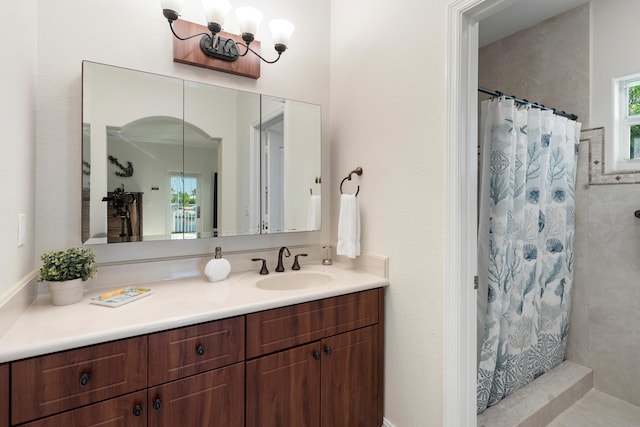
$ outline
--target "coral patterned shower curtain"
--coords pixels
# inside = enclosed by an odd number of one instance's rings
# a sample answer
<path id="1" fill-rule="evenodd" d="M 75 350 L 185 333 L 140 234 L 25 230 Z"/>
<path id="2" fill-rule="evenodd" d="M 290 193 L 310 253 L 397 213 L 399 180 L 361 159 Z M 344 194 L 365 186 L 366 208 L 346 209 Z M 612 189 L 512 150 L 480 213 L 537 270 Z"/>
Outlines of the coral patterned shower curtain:
<path id="1" fill-rule="evenodd" d="M 573 275 L 574 205 L 575 174 L 580 128 L 580 123 L 534 108 L 518 108 L 513 100 L 494 99 L 483 102 L 481 110 L 481 162 L 478 249 L 479 282 L 486 289 L 485 300 L 484 336 L 479 356 L 477 393 L 479 413 L 563 361 L 569 323 L 570 293 Z"/>

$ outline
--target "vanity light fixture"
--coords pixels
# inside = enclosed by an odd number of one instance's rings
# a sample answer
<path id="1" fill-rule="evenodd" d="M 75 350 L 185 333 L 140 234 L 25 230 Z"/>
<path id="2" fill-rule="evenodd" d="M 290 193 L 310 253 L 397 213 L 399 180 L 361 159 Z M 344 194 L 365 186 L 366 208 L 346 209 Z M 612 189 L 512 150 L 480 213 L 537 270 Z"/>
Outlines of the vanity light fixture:
<path id="1" fill-rule="evenodd" d="M 282 54 L 286 49 L 295 28 L 290 21 L 283 19 L 273 19 L 269 23 L 272 33 L 272 37 L 277 56 L 274 60 L 268 60 L 261 56 L 258 50 L 250 46 L 254 39 L 263 16 L 260 11 L 252 7 L 240 7 L 235 10 L 241 35 L 241 40 L 235 35 L 222 32 L 223 25 L 231 8 L 230 3 L 226 0 L 202 0 L 204 10 L 207 22 L 207 28 L 210 33 L 202 32 L 183 37 L 177 34 L 174 24 L 178 25 L 180 21 L 176 22 L 181 14 L 184 0 L 160 0 L 164 17 L 168 20 L 170 28 L 175 38 L 181 41 L 186 41 L 200 36 L 199 45 L 201 52 L 208 57 L 229 62 L 234 62 L 246 56 L 250 52 L 262 61 L 271 64 L 277 62 Z M 179 62 L 184 62 L 209 68 L 219 69 L 212 66 L 175 59 Z M 259 50 L 259 42 L 254 43 Z M 194 27 L 181 26 L 182 29 Z M 176 49 L 174 39 L 174 57 Z"/>

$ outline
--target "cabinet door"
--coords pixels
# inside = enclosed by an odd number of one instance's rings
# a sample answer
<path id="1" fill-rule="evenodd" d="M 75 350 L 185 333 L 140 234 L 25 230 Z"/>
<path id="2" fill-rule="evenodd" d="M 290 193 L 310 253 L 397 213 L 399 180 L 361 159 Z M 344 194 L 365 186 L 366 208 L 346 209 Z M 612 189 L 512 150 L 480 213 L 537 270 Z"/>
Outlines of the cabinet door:
<path id="1" fill-rule="evenodd" d="M 148 426 L 153 427 L 161 427 L 192 426 L 203 427 L 208 426 L 231 427 L 244 427 L 244 362 L 150 388 L 148 392 L 149 411 Z"/>
<path id="2" fill-rule="evenodd" d="M 72 409 L 134 391 L 147 388 L 147 337 L 143 336 L 41 356 L 11 363 L 11 415 L 13 425 Z"/>
<path id="3" fill-rule="evenodd" d="M 142 427 L 146 426 L 147 414 L 147 408 L 146 406 L 147 394 L 145 390 L 134 393 L 52 416 L 23 425 L 23 427 L 98 427 Z"/>
<path id="4" fill-rule="evenodd" d="M 5 427 L 9 425 L 9 364 L 4 364 L 0 366 L 0 427 Z"/>
<path id="5" fill-rule="evenodd" d="M 265 356 L 246 362 L 246 413 L 247 427 L 320 427 L 320 366 L 319 341 L 307 345 Z"/>
<path id="6" fill-rule="evenodd" d="M 322 427 L 365 427 L 378 426 L 382 424 L 382 419 L 378 419 L 378 371 L 378 326 L 376 325 L 346 333 L 322 340 Z"/>

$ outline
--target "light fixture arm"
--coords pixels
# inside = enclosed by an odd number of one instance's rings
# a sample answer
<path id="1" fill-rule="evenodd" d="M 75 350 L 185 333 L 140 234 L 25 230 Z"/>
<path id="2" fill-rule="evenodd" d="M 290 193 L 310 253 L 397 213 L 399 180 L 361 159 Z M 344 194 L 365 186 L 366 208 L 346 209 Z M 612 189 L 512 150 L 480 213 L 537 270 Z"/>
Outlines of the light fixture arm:
<path id="1" fill-rule="evenodd" d="M 268 64 L 272 64 L 276 62 L 280 59 L 281 55 L 284 50 L 281 51 L 276 48 L 277 52 L 278 50 L 278 55 L 276 59 L 271 61 L 268 60 L 263 57 L 255 51 L 249 47 L 249 44 L 239 43 L 241 42 L 235 42 L 237 46 L 242 46 L 245 48 L 245 52 L 239 55 L 240 56 L 245 56 L 250 52 L 251 52 L 259 58 L 259 59 Z"/>
<path id="2" fill-rule="evenodd" d="M 196 34 L 184 37 L 179 36 L 175 31 L 173 27 L 173 24 L 174 20 L 168 19 L 169 24 L 171 31 L 176 38 L 183 41 L 200 36 L 205 36 L 210 38 L 210 40 L 214 40 L 210 34 L 202 32 L 200 33 L 196 33 Z"/>

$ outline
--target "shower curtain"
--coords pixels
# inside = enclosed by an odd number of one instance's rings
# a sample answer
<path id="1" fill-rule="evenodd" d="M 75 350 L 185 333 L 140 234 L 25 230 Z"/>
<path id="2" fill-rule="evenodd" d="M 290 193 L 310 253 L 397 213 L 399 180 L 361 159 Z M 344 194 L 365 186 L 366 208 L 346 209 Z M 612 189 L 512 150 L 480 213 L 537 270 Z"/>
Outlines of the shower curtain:
<path id="1" fill-rule="evenodd" d="M 562 362 L 566 345 L 573 271 L 574 207 L 575 172 L 580 130 L 580 123 L 555 115 L 550 111 L 533 108 L 518 108 L 512 99 L 492 99 L 481 104 L 480 208 L 478 234 L 478 266 L 479 284 L 485 291 L 480 307 L 486 307 L 482 343 L 479 355 L 477 394 L 479 413 Z"/>

